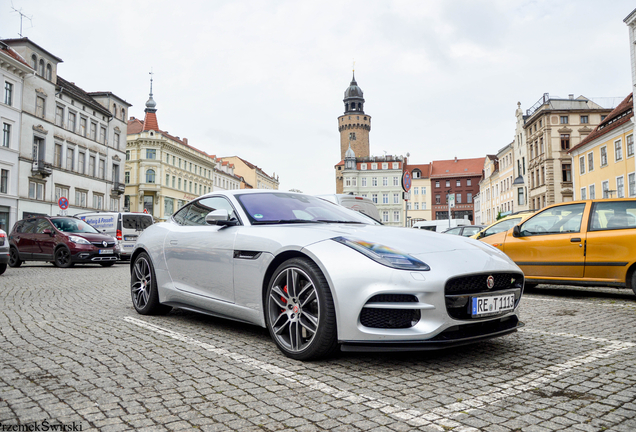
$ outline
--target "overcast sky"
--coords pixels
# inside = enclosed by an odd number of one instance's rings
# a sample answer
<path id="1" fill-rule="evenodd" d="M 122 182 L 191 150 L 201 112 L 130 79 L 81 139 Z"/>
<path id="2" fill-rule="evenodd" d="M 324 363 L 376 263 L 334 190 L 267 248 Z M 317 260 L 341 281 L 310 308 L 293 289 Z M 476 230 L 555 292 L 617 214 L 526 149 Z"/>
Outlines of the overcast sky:
<path id="1" fill-rule="evenodd" d="M 622 21 L 636 6 L 633 0 L 545 0 L 293 1 L 170 1 L 152 0 L 100 1 L 0 0 L 0 38 L 16 38 L 20 29 L 20 15 L 12 10 L 12 6 L 32 18 L 24 19 L 22 34 L 65 61 L 58 68 L 58 74 L 87 91 L 110 91 L 132 104 L 130 115 L 142 118 L 149 91 L 149 71 L 154 71 L 154 96 L 160 128 L 174 135 L 188 138 L 191 145 L 216 156 L 238 155 L 280 178 L 280 190 L 298 189 L 314 194 L 335 192 L 334 166 L 340 159 L 337 117 L 344 112 L 343 95 L 351 80 L 354 58 L 357 83 L 364 91 L 366 113 L 373 117 L 370 135 L 371 155 L 411 155 L 408 161 L 415 164 L 444 159 L 482 157 L 496 152 L 514 139 L 516 102 L 527 110 L 546 92 L 553 96 L 583 95 L 590 98 L 624 98 L 631 90 L 628 28 Z"/>

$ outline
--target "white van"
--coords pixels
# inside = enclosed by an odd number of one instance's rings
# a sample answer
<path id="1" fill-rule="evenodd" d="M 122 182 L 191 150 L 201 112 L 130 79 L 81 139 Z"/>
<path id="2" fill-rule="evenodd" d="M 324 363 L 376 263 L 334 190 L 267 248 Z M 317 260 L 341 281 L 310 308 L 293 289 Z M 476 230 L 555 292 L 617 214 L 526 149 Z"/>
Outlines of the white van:
<path id="1" fill-rule="evenodd" d="M 354 195 L 344 194 L 327 194 L 323 195 L 316 195 L 318 197 L 337 204 L 349 209 L 360 212 L 379 222 L 381 221 L 381 217 L 377 208 L 372 200 L 368 198 Z"/>
<path id="2" fill-rule="evenodd" d="M 437 220 L 416 222 L 411 228 L 422 229 L 437 232 L 442 232 L 449 228 L 454 227 L 460 226 L 471 225 L 471 221 L 467 219 L 451 219 L 449 224 L 449 219 L 445 220 Z"/>
<path id="3" fill-rule="evenodd" d="M 111 235 L 116 238 L 120 247 L 120 256 L 122 260 L 126 260 L 130 259 L 132 251 L 136 242 L 137 238 L 142 231 L 154 223 L 152 216 L 144 213 L 120 212 L 88 212 L 74 215 L 83 220 L 91 225 L 99 231 Z"/>

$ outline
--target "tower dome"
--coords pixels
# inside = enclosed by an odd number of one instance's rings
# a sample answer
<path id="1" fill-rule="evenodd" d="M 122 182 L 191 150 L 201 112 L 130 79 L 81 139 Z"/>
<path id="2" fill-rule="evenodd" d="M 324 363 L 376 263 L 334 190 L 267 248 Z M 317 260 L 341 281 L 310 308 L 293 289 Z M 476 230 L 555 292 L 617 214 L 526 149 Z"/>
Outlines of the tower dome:
<path id="1" fill-rule="evenodd" d="M 345 154 L 345 159 L 347 159 L 351 158 L 355 159 L 355 153 L 351 148 L 350 143 L 348 149 Z"/>
<path id="2" fill-rule="evenodd" d="M 361 88 L 357 84 L 355 77 L 355 73 L 353 73 L 353 77 L 349 87 L 345 90 L 344 97 L 343 101 L 345 105 L 345 114 L 350 113 L 364 113 L 363 107 L 364 103 L 363 92 Z"/>

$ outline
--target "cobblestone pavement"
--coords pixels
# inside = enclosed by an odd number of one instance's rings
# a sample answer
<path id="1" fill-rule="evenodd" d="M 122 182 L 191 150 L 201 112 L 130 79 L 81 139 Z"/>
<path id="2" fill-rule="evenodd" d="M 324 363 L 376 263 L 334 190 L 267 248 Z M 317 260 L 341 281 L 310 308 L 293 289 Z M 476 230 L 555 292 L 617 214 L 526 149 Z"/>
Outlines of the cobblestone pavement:
<path id="1" fill-rule="evenodd" d="M 345 353 L 325 361 L 304 363 L 287 359 L 277 349 L 264 329 L 178 310 L 162 317 L 140 316 L 132 309 L 128 287 L 129 271 L 125 263 L 109 268 L 83 266 L 67 269 L 28 264 L 0 275 L 0 430 L 19 424 L 34 427 L 65 425 L 67 430 L 205 430 L 275 431 L 279 430 L 382 431 L 436 430 L 441 431 L 541 431 L 564 430 L 587 431 L 636 431 L 636 297 L 628 290 L 540 287 L 527 292 L 520 312 L 527 327 L 515 334 L 471 346 L 443 351 L 390 354 Z"/>

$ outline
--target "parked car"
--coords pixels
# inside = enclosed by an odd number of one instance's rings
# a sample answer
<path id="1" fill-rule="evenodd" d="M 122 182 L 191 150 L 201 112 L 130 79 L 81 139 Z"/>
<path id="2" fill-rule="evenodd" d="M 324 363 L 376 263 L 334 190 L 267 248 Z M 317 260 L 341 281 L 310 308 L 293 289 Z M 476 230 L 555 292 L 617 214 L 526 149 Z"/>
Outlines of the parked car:
<path id="1" fill-rule="evenodd" d="M 119 258 L 119 248 L 115 238 L 109 235 L 100 233 L 86 222 L 73 217 L 56 217 L 40 216 L 17 221 L 9 236 L 10 251 L 9 266 L 18 268 L 24 261 L 44 261 L 51 262 L 58 267 L 70 267 L 77 263 L 97 263 L 105 267 L 113 265 Z"/>
<path id="2" fill-rule="evenodd" d="M 467 219 L 442 219 L 440 220 L 422 221 L 414 223 L 412 227 L 413 228 L 431 231 L 437 232 L 441 233 L 450 228 L 460 226 L 464 226 L 471 225 L 471 221 Z"/>
<path id="3" fill-rule="evenodd" d="M 523 273 L 505 254 L 483 243 L 457 236 L 442 236 L 424 231 L 378 225 L 365 216 L 310 195 L 262 190 L 237 190 L 210 193 L 187 204 L 165 222 L 154 224 L 140 235 L 131 258 L 131 295 L 134 308 L 141 314 L 161 314 L 175 307 L 241 321 L 266 327 L 280 350 L 291 358 L 305 360 L 327 356 L 339 347 L 345 351 L 382 351 L 434 349 L 476 342 L 514 332 L 521 324 L 516 314 L 524 284 Z"/>
<path id="4" fill-rule="evenodd" d="M 6 271 L 7 265 L 9 261 L 9 244 L 6 232 L 0 228 L 0 275 Z"/>
<path id="5" fill-rule="evenodd" d="M 441 233 L 456 235 L 459 235 L 465 237 L 469 237 L 476 234 L 484 228 L 485 228 L 485 225 L 469 225 L 465 226 L 460 226 L 447 229 Z"/>
<path id="6" fill-rule="evenodd" d="M 112 236 L 116 238 L 120 249 L 120 259 L 129 260 L 136 241 L 140 233 L 149 226 L 155 223 L 153 217 L 144 213 L 122 212 L 89 212 L 77 214 L 75 216 L 87 222 L 99 231 Z"/>
<path id="7" fill-rule="evenodd" d="M 636 199 L 601 199 L 595 200 L 576 201 L 552 205 L 533 215 L 507 232 L 503 240 L 501 249 L 522 268 L 525 274 L 528 284 L 548 283 L 552 284 L 608 286 L 631 288 L 636 295 Z"/>
<path id="8" fill-rule="evenodd" d="M 489 225 L 477 233 L 472 235 L 471 238 L 478 239 L 502 250 L 503 240 L 507 232 L 511 230 L 514 226 L 530 217 L 533 213 L 533 211 L 526 211 L 509 215 Z"/>

